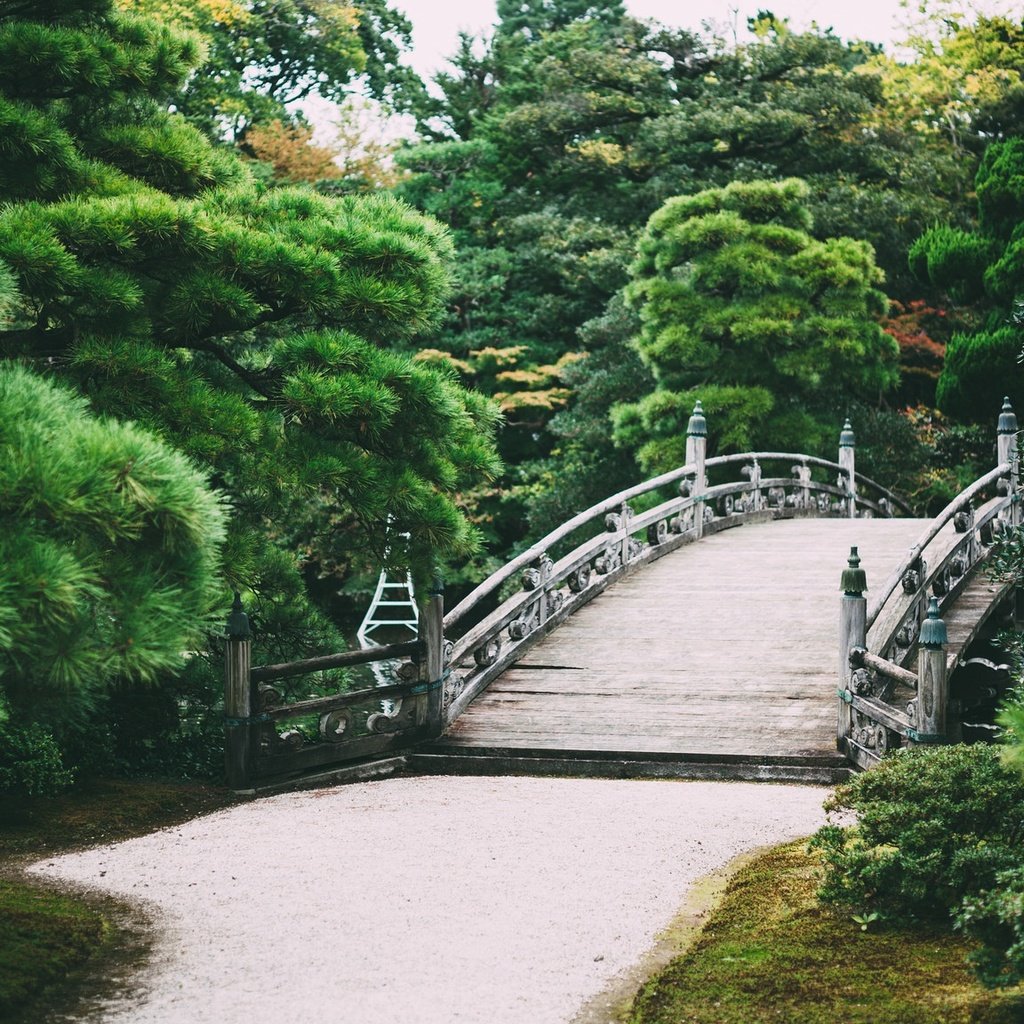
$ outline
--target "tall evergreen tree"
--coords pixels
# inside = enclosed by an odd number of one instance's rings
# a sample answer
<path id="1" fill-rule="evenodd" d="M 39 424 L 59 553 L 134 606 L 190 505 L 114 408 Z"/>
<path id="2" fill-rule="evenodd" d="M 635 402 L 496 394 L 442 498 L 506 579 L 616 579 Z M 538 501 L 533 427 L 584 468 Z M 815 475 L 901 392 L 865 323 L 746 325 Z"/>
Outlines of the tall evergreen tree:
<path id="1" fill-rule="evenodd" d="M 55 370 L 80 385 L 97 410 L 143 423 L 205 466 L 230 496 L 233 514 L 226 559 L 231 585 L 251 588 L 265 599 L 258 612 L 270 633 L 304 642 L 324 633 L 302 596 L 293 551 L 316 549 L 344 565 L 353 556 L 370 562 L 385 555 L 427 574 L 433 562 L 471 549 L 474 534 L 456 502 L 459 489 L 496 469 L 491 437 L 496 415 L 486 401 L 460 388 L 449 375 L 392 351 L 396 343 L 435 324 L 444 309 L 452 247 L 445 229 L 390 197 L 330 199 L 302 188 L 262 191 L 237 160 L 213 146 L 179 116 L 167 113 L 199 56 L 194 38 L 96 0 L 48 6 L 6 4 L 0 11 L 0 199 L 0 257 L 15 273 L 22 299 L 14 320 L 0 331 L 0 353 Z"/>
<path id="2" fill-rule="evenodd" d="M 846 402 L 879 394 L 897 383 L 897 345 L 876 323 L 886 304 L 870 245 L 847 237 L 820 242 L 811 237 L 806 184 L 794 179 L 779 183 L 763 182 L 742 183 L 669 200 L 649 221 L 625 296 L 639 311 L 641 327 L 636 346 L 656 377 L 657 389 L 638 403 L 616 409 L 617 440 L 636 451 L 645 472 L 656 473 L 683 463 L 686 417 L 699 397 L 709 413 L 713 443 L 721 450 L 769 446 L 784 450 L 806 450 L 820 445 L 823 433 L 831 437 Z"/>
<path id="3" fill-rule="evenodd" d="M 1021 228 L 1024 223 L 1024 138 L 1014 138 L 989 145 L 975 179 L 978 214 L 977 229 L 971 232 L 948 224 L 930 229 L 915 242 L 909 254 L 910 265 L 920 279 L 949 296 L 959 307 L 966 328 L 954 334 L 947 347 L 944 365 L 935 391 L 940 409 L 964 421 L 983 421 L 1008 393 L 1018 407 L 1024 400 L 1024 381 L 1016 367 L 1024 341 L 1020 321 L 1020 304 L 1024 299 L 1024 239 Z"/>

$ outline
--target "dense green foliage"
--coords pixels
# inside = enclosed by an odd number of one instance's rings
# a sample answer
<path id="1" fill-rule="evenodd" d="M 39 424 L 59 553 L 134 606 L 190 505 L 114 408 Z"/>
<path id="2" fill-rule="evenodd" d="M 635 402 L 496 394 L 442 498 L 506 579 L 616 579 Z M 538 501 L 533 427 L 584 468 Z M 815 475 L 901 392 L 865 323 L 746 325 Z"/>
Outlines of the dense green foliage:
<path id="1" fill-rule="evenodd" d="M 495 418 L 487 403 L 457 387 L 450 376 L 387 350 L 393 343 L 429 326 L 442 314 L 451 245 L 443 229 L 388 197 L 331 199 L 299 188 L 265 191 L 250 182 L 241 164 L 164 108 L 185 80 L 195 56 L 193 42 L 171 30 L 94 5 L 63 7 L 58 24 L 8 20 L 3 26 L 13 48 L 30 38 L 65 49 L 70 69 L 65 82 L 19 73 L 17 95 L 5 99 L 20 130 L 9 135 L 9 164 L 35 170 L 5 181 L 0 227 L 0 255 L 15 271 L 23 302 L 17 320 L 0 335 L 0 353 L 35 360 L 57 359 L 98 409 L 145 423 L 212 471 L 231 498 L 234 514 L 228 551 L 233 584 L 287 599 L 301 636 L 328 635 L 288 580 L 288 547 L 328 536 L 339 548 L 358 526 L 378 559 L 388 543 L 387 522 L 411 537 L 407 550 L 392 546 L 393 555 L 427 573 L 434 560 L 472 547 L 472 533 L 452 498 L 459 486 L 496 468 L 488 437 Z M 99 69 L 84 81 L 73 56 L 88 53 Z M 273 622 L 268 604 L 263 626 L 276 635 L 292 629 L 288 621 Z M 129 78 L 116 76 L 126 62 L 149 71 Z M 74 101 L 63 98 L 70 81 L 76 85 Z"/>
<path id="2" fill-rule="evenodd" d="M 452 244 L 444 228 L 389 196 L 330 198 L 306 188 L 268 189 L 253 180 L 241 161 L 170 109 L 203 77 L 193 73 L 202 48 L 194 36 L 96 0 L 52 6 L 0 6 L 0 119 L 4 127 L 0 166 L 0 356 L 54 374 L 86 395 L 93 411 L 138 425 L 73 426 L 85 403 L 71 399 L 62 420 L 57 397 L 31 402 L 11 389 L 3 430 L 25 417 L 5 444 L 21 456 L 3 464 L 5 584 L 0 600 L 2 643 L 9 663 L 2 682 L 13 713 L 54 722 L 93 710 L 88 728 L 62 739 L 86 763 L 105 768 L 131 763 L 167 769 L 173 751 L 186 771 L 218 759 L 209 729 L 217 708 L 215 645 L 198 634 L 219 621 L 232 589 L 247 591 L 264 658 L 273 660 L 343 646 L 339 631 L 312 599 L 298 559 L 340 575 L 390 559 L 426 577 L 440 560 L 472 550 L 475 532 L 459 505 L 459 490 L 497 471 L 491 437 L 498 417 L 488 401 L 461 388 L 451 373 L 395 352 L 395 346 L 441 318 L 448 287 Z M 211 559 L 223 532 L 212 506 L 187 503 L 205 473 L 223 493 L 231 512 L 221 573 Z M 25 583 L 44 554 L 53 577 L 43 598 Z M 194 591 L 172 557 L 205 561 Z M 178 694 L 172 679 L 186 651 L 196 651 Z M 147 430 L 178 450 L 162 456 Z M 36 527 L 14 517 L 17 511 L 40 514 Z M 160 695 L 132 692 L 156 681 Z M 207 546 L 188 552 L 198 533 Z M 187 725 L 195 709 L 208 717 Z"/>
<path id="3" fill-rule="evenodd" d="M 957 917 L 957 924 L 981 943 L 980 948 L 972 952 L 970 957 L 982 982 L 993 987 L 1017 985 L 1024 980 L 1024 867 L 1019 867 L 998 874 L 991 889 L 966 900 Z"/>
<path id="4" fill-rule="evenodd" d="M 9 721 L 0 721 L 0 798 L 50 796 L 70 786 L 75 775 L 65 767 L 61 750 L 51 733 L 35 722 L 25 727 L 14 725 Z"/>
<path id="5" fill-rule="evenodd" d="M 977 744 L 905 751 L 884 759 L 878 766 L 837 789 L 826 805 L 830 811 L 857 812 L 857 823 L 849 826 L 828 825 L 817 833 L 813 845 L 821 850 L 827 867 L 822 897 L 886 919 L 949 920 L 965 901 L 993 888 L 1000 873 L 1018 868 L 1024 836 L 1024 777 L 1005 764 L 997 748 Z"/>
<path id="6" fill-rule="evenodd" d="M 896 342 L 881 331 L 876 319 L 885 309 L 884 295 L 876 289 L 881 279 L 868 244 L 847 238 L 818 241 L 811 238 L 806 185 L 794 179 L 778 183 L 739 183 L 669 200 L 648 222 L 625 296 L 639 311 L 641 328 L 636 347 L 655 375 L 658 388 L 635 405 L 618 407 L 615 416 L 617 442 L 636 449 L 640 464 L 652 476 L 682 462 L 687 417 L 697 397 L 703 401 L 718 449 L 747 450 L 774 446 L 779 450 L 795 450 L 820 436 L 830 438 L 847 402 L 882 393 L 896 381 Z"/>
<path id="7" fill-rule="evenodd" d="M 204 477 L 183 456 L 135 426 L 98 419 L 89 414 L 84 400 L 11 365 L 0 366 L 0 559 L 5 567 L 0 595 L 0 687 L 15 717 L 53 721 L 75 713 L 91 694 L 119 679 L 152 682 L 163 672 L 184 664 L 184 654 L 203 634 L 221 587 L 219 556 L 225 533 L 225 515 L 218 497 L 209 490 Z"/>
<path id="8" fill-rule="evenodd" d="M 1024 294 L 1024 240 L 1020 226 L 1024 221 L 1024 138 L 1011 138 L 988 146 L 975 179 L 978 213 L 977 230 L 969 231 L 945 225 L 934 227 L 917 239 L 909 251 L 910 268 L 924 281 L 948 294 L 955 302 L 974 305 L 974 322 L 951 338 L 937 389 L 937 403 L 943 410 L 966 420 L 979 420 L 1007 393 L 1018 406 L 1024 399 L 1024 384 L 1013 371 L 1022 344 L 1019 329 L 1011 321 L 1012 304 Z"/>

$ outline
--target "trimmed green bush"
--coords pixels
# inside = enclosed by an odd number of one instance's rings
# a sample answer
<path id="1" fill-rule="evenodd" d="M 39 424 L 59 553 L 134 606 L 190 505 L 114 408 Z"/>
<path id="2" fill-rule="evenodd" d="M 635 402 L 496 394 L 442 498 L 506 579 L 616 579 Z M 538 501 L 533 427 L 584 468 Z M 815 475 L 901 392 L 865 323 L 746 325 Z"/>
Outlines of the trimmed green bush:
<path id="1" fill-rule="evenodd" d="M 829 812 L 856 812 L 856 825 L 828 825 L 816 834 L 811 845 L 822 852 L 827 871 L 820 897 L 887 919 L 948 920 L 966 898 L 993 888 L 1000 873 L 1019 867 L 1024 843 L 1024 777 L 1007 765 L 996 747 L 961 745 L 899 752 L 837 790 L 825 806 Z"/>
<path id="2" fill-rule="evenodd" d="M 60 750 L 52 735 L 37 724 L 19 727 L 0 721 L 0 797 L 32 797 L 53 795 L 70 786 L 73 780 L 73 773 L 65 767 Z"/>
<path id="3" fill-rule="evenodd" d="M 957 925 L 982 943 L 981 947 L 969 956 L 981 981 L 992 987 L 1010 986 L 1024 981 L 1024 866 L 998 874 L 994 888 L 975 898 L 967 898 L 957 918 Z"/>

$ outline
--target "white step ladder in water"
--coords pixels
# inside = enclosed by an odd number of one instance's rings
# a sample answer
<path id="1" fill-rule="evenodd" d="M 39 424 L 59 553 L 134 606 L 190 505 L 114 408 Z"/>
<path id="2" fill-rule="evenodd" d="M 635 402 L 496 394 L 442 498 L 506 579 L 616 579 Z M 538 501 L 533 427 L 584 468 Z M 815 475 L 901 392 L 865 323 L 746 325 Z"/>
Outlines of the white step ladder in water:
<path id="1" fill-rule="evenodd" d="M 382 570 L 370 605 L 357 631 L 357 639 L 362 650 L 389 643 L 394 643 L 417 639 L 419 634 L 419 612 L 416 604 L 412 576 L 406 572 L 402 579 L 396 579 L 386 570 Z M 387 685 L 394 681 L 388 674 L 389 662 L 374 662 L 371 666 L 377 685 Z M 387 640 L 380 640 L 373 634 L 386 631 Z"/>

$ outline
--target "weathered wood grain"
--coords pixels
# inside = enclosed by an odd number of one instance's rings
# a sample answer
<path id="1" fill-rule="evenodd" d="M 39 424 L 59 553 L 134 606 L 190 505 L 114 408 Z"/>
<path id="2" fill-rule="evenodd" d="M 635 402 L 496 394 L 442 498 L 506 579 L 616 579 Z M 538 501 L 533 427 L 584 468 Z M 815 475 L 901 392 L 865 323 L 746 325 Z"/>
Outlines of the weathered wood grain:
<path id="1" fill-rule="evenodd" d="M 858 545 L 869 584 L 880 585 L 926 527 L 921 520 L 860 520 L 796 519 L 739 527 L 686 546 L 612 586 L 539 643 L 470 706 L 435 749 L 558 752 L 610 751 L 679 756 L 835 757 L 839 579 L 852 544 Z"/>

